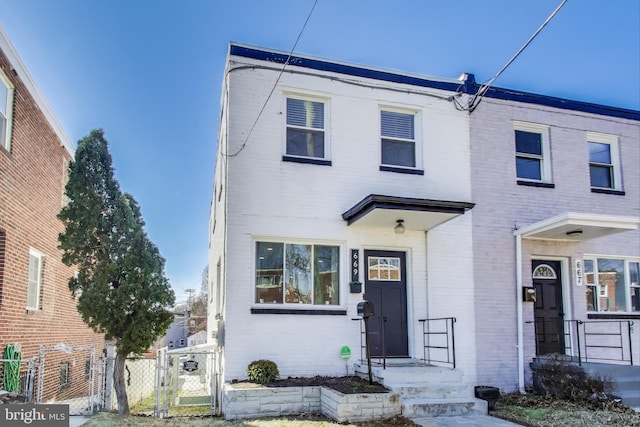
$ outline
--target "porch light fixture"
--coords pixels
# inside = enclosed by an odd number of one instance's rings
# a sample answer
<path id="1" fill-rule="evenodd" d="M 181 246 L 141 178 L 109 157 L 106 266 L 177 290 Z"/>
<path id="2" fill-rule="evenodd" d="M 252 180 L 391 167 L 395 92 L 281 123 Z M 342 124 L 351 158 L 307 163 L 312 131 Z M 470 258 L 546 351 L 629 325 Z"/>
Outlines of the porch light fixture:
<path id="1" fill-rule="evenodd" d="M 582 235 L 583 231 L 579 229 L 575 230 L 573 230 L 566 232 L 566 235 L 572 237 Z"/>
<path id="2" fill-rule="evenodd" d="M 395 222 L 397 222 L 396 226 L 394 228 L 394 232 L 397 234 L 403 234 L 405 231 L 405 227 L 403 224 L 404 220 L 403 219 L 399 219 Z"/>

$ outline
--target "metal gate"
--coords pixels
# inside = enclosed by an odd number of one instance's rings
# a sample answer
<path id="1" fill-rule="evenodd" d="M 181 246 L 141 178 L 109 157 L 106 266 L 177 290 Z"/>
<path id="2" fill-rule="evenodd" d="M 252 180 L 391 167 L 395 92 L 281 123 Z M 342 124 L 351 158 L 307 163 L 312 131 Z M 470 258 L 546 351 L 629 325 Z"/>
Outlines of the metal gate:
<path id="1" fill-rule="evenodd" d="M 63 343 L 59 343 L 52 347 L 40 346 L 37 372 L 37 383 L 35 387 L 35 403 L 42 403 L 53 402 L 57 404 L 69 404 L 69 415 L 92 415 L 102 407 L 102 399 L 104 368 L 104 364 L 96 361 L 96 346 L 70 347 Z"/>
<path id="2" fill-rule="evenodd" d="M 168 351 L 166 347 L 157 352 L 156 379 L 155 416 L 161 418 L 180 416 L 209 415 L 215 414 L 216 405 L 215 380 L 214 370 L 215 364 L 215 352 L 210 350 L 181 349 Z"/>

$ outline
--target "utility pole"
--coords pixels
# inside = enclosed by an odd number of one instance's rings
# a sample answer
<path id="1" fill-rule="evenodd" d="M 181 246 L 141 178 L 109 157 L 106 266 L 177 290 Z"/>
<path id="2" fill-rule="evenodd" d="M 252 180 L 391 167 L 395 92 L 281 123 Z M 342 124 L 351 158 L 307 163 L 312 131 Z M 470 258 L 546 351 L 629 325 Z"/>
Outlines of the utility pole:
<path id="1" fill-rule="evenodd" d="M 189 295 L 187 301 L 187 309 L 190 313 L 193 302 L 193 294 L 195 293 L 195 289 L 189 288 L 191 289 L 186 289 L 185 292 Z"/>

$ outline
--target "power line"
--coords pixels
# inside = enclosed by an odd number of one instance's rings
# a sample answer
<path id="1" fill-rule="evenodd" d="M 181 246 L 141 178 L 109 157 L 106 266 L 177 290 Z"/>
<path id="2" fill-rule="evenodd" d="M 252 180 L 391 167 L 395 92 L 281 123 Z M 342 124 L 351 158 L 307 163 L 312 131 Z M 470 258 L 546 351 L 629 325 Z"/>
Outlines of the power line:
<path id="1" fill-rule="evenodd" d="M 469 103 L 468 110 L 470 114 L 475 110 L 482 100 L 483 96 L 486 94 L 493 83 L 506 69 L 522 52 L 551 20 L 564 5 L 569 0 L 563 0 L 559 6 L 555 9 L 543 23 L 525 43 L 513 56 L 495 75 L 479 88 L 474 97 Z"/>
<path id="2" fill-rule="evenodd" d="M 222 154 L 228 157 L 232 157 L 236 156 L 242 152 L 246 145 L 267 105 L 274 92 L 281 77 L 292 56 L 303 33 L 310 19 L 317 4 L 318 0 L 315 0 L 313 5 L 298 35 L 292 48 L 289 53 L 271 90 L 248 133 L 244 141 L 238 150 L 232 154 Z"/>

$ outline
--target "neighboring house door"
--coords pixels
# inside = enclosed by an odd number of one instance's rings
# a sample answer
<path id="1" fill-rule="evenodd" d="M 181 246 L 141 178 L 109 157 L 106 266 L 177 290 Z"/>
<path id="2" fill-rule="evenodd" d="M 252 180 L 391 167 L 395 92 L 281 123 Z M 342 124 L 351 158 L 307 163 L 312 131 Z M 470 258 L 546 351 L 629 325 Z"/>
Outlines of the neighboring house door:
<path id="1" fill-rule="evenodd" d="M 369 341 L 371 356 L 380 357 L 408 357 L 406 286 L 406 266 L 405 253 L 401 252 L 364 250 L 366 266 L 365 275 L 365 299 L 373 303 L 375 314 L 369 320 Z"/>
<path id="2" fill-rule="evenodd" d="M 560 271 L 561 265 L 559 261 L 547 261 L 535 260 L 532 262 L 533 278 L 533 284 L 536 291 L 536 299 L 534 313 L 536 327 L 537 353 L 541 355 L 554 353 L 565 354 L 564 323 L 564 318 L 561 276 Z"/>

